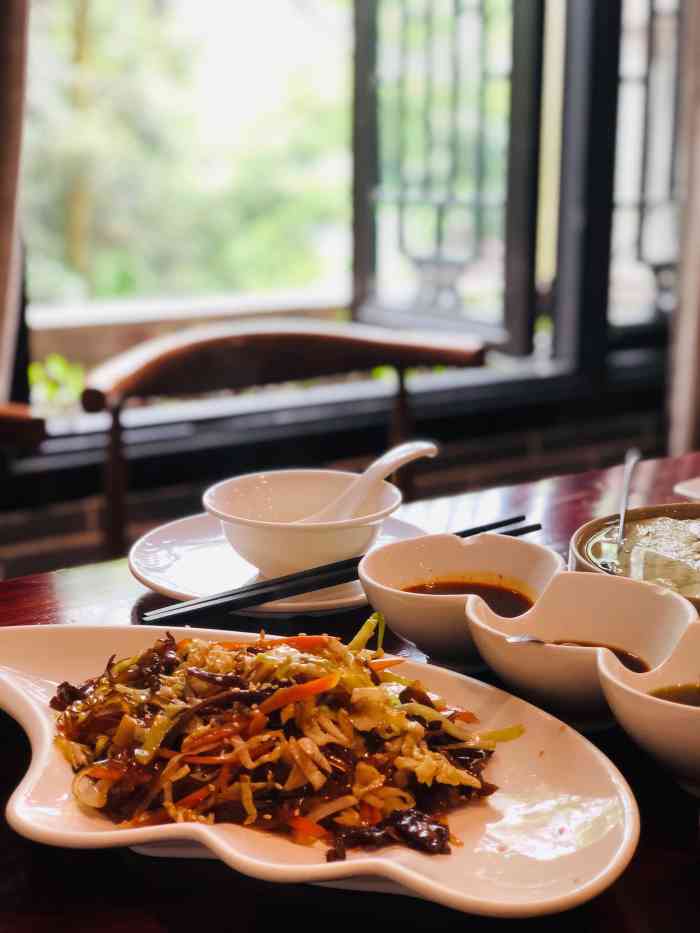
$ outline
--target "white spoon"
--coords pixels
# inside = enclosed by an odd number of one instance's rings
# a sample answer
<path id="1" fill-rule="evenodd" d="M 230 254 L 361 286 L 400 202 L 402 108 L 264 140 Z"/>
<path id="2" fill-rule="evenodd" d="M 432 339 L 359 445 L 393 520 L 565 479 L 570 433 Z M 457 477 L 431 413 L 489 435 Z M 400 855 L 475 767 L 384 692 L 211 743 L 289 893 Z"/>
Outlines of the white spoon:
<path id="1" fill-rule="evenodd" d="M 318 511 L 294 523 L 300 524 L 346 520 L 362 513 L 367 501 L 384 479 L 405 464 L 422 457 L 436 457 L 439 448 L 433 443 L 425 441 L 411 441 L 399 445 L 391 449 L 375 461 L 345 489 L 341 495 Z"/>

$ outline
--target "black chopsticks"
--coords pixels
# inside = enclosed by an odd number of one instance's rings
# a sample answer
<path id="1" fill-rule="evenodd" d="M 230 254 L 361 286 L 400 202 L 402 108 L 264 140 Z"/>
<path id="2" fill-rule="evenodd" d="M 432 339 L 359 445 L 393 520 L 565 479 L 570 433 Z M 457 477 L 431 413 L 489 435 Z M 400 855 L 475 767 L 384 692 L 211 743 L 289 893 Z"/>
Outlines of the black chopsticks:
<path id="1" fill-rule="evenodd" d="M 141 620 L 144 624 L 186 624 L 227 614 L 269 602 L 349 582 L 357 578 L 357 569 L 362 557 L 360 556 L 306 570 L 269 580 L 264 580 L 208 597 L 197 598 L 144 613 Z M 460 537 L 467 537 L 518 523 L 524 520 L 526 516 L 520 515 L 470 528 L 456 533 Z M 518 536 L 539 530 L 541 525 L 537 523 L 509 529 L 501 533 L 508 535 Z"/>

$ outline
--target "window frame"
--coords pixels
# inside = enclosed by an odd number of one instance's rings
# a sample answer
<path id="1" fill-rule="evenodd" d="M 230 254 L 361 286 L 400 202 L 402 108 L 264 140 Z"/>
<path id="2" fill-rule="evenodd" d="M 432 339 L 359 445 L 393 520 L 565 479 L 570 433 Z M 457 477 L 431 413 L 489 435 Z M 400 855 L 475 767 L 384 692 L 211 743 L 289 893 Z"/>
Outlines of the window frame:
<path id="1" fill-rule="evenodd" d="M 584 5 L 568 0 L 566 16 L 566 44 L 557 279 L 553 304 L 556 358 L 564 359 L 592 385 L 608 376 L 615 352 L 663 350 L 669 342 L 669 319 L 662 316 L 648 322 L 623 325 L 609 323 L 609 304 L 616 169 L 623 0 L 609 0 Z"/>
<path id="2" fill-rule="evenodd" d="M 379 0 L 354 0 L 355 23 L 353 152 L 354 262 L 352 310 L 355 319 L 390 327 L 406 327 L 468 332 L 515 356 L 527 356 L 532 353 L 535 321 L 538 303 L 535 286 L 536 237 L 532 233 L 536 228 L 539 181 L 541 96 L 543 63 L 545 0 L 513 0 L 512 50 L 509 133 L 504 221 L 504 279 L 502 324 L 493 324 L 474 319 L 427 318 L 415 309 L 385 307 L 378 299 L 376 292 L 376 227 L 372 197 L 380 181 L 377 58 Z"/>
<path id="3" fill-rule="evenodd" d="M 608 301 L 618 99 L 618 82 L 622 17 L 622 0 L 606 0 L 602 3 L 582 4 L 568 0 L 566 15 L 565 64 L 558 250 L 554 310 L 554 345 L 557 358 L 567 360 L 574 371 L 583 373 L 591 381 L 598 381 L 605 374 L 608 345 Z"/>

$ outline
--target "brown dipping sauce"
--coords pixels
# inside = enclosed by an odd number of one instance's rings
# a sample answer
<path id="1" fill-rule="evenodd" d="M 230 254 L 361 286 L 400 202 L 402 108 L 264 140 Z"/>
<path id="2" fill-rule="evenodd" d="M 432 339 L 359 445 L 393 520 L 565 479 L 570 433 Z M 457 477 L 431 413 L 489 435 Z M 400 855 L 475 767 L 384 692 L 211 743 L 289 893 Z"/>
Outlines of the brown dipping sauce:
<path id="1" fill-rule="evenodd" d="M 609 649 L 621 662 L 624 666 L 633 672 L 638 673 L 646 673 L 651 669 L 644 660 L 630 652 L 623 649 L 606 644 L 584 641 L 562 640 L 550 642 L 551 644 L 565 646 L 594 647 L 601 647 Z"/>
<path id="2" fill-rule="evenodd" d="M 700 707 L 700 683 L 690 683 L 658 688 L 650 692 L 651 696 L 665 700 L 686 705 Z"/>
<path id="3" fill-rule="evenodd" d="M 437 580 L 432 582 L 403 588 L 404 592 L 428 595 L 460 595 L 473 594 L 481 596 L 493 611 L 504 617 L 512 618 L 521 615 L 532 607 L 533 601 L 523 593 L 508 587 L 465 580 Z"/>

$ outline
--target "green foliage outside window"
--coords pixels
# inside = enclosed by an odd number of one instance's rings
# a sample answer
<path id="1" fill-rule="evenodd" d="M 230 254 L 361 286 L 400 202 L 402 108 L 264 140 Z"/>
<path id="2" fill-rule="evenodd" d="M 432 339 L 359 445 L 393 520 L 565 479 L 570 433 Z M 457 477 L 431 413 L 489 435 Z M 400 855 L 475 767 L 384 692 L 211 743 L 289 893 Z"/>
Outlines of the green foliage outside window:
<path id="1" fill-rule="evenodd" d="M 27 243 L 30 300 L 52 302 L 113 297 L 179 295 L 302 287 L 314 283 L 321 272 L 316 240 L 329 230 L 350 229 L 349 190 L 337 181 L 344 173 L 331 170 L 341 160 L 349 161 L 349 99 L 330 100 L 301 74 L 285 87 L 278 111 L 261 117 L 238 149 L 217 152 L 198 143 L 193 75 L 197 57 L 205 51 L 185 34 L 177 20 L 178 2 L 162 0 L 36 0 L 32 5 L 30 81 L 24 169 L 23 232 Z M 229 96 L 255 94 L 255 74 L 247 87 L 231 87 Z M 241 4 L 241 28 L 245 27 L 245 4 Z"/>
<path id="2" fill-rule="evenodd" d="M 63 356 L 54 353 L 48 355 L 44 362 L 34 361 L 29 365 L 28 372 L 32 404 L 35 409 L 55 413 L 64 410 L 75 410 L 85 384 L 85 369 L 79 364 L 68 361 Z"/>

